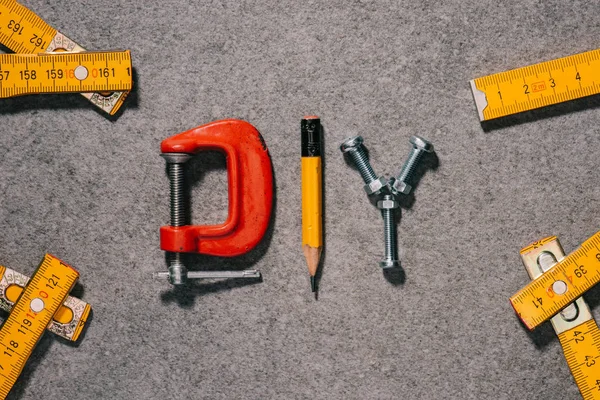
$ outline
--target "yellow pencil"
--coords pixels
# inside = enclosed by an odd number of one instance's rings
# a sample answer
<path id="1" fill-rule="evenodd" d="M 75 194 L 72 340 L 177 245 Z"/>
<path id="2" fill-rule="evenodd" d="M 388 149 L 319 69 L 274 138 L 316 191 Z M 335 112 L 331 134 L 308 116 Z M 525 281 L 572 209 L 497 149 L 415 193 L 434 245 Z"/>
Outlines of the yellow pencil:
<path id="1" fill-rule="evenodd" d="M 322 232 L 322 170 L 321 157 L 322 153 L 321 136 L 321 126 L 319 116 L 307 116 L 302 119 L 301 124 L 301 174 L 302 196 L 302 246 L 310 275 L 312 292 L 317 292 L 315 276 L 319 265 L 323 245 Z"/>

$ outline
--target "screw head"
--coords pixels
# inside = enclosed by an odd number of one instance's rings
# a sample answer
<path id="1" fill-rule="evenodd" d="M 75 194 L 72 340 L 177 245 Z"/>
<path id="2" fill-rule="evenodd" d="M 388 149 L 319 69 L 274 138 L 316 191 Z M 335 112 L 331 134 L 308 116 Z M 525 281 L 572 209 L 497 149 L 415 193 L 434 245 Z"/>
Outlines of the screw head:
<path id="1" fill-rule="evenodd" d="M 429 153 L 433 152 L 433 144 L 427 140 L 419 136 L 412 136 L 410 139 L 410 143 L 416 148 L 425 152 Z"/>
<path id="2" fill-rule="evenodd" d="M 343 153 L 347 153 L 347 152 L 356 150 L 356 148 L 363 144 L 364 140 L 361 136 L 356 136 L 347 139 L 340 145 L 340 149 Z"/>
<path id="3" fill-rule="evenodd" d="M 400 262 L 397 260 L 386 259 L 386 260 L 381 261 L 379 264 L 382 269 L 386 269 L 399 268 L 400 266 Z"/>

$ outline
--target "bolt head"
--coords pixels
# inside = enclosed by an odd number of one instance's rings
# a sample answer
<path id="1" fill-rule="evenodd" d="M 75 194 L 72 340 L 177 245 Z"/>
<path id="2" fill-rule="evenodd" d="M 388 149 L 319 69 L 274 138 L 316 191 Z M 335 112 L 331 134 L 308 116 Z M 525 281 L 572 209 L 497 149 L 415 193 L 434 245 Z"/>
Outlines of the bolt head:
<path id="1" fill-rule="evenodd" d="M 399 204 L 397 200 L 393 198 L 391 199 L 383 199 L 378 201 L 376 206 L 380 209 L 395 209 L 399 207 Z"/>
<path id="2" fill-rule="evenodd" d="M 429 153 L 433 152 L 433 144 L 427 140 L 419 136 L 412 136 L 410 139 L 410 143 L 416 148 L 425 152 Z"/>
<path id="3" fill-rule="evenodd" d="M 353 151 L 358 147 L 363 144 L 364 140 L 361 136 L 356 136 L 346 139 L 340 146 L 340 150 L 344 153 L 346 153 L 350 151 Z"/>
<path id="4" fill-rule="evenodd" d="M 399 268 L 400 266 L 400 262 L 397 260 L 391 260 L 388 259 L 381 261 L 379 264 L 382 269 L 386 269 Z"/>
<path id="5" fill-rule="evenodd" d="M 412 188 L 413 187 L 405 182 L 393 178 L 391 179 L 390 180 L 390 191 L 394 194 L 402 194 L 407 195 L 411 192 Z"/>
<path id="6" fill-rule="evenodd" d="M 369 195 L 378 194 L 382 191 L 380 190 L 387 185 L 387 180 L 383 177 L 379 177 L 378 179 L 373 181 L 370 183 L 365 185 L 364 188 L 366 192 Z"/>

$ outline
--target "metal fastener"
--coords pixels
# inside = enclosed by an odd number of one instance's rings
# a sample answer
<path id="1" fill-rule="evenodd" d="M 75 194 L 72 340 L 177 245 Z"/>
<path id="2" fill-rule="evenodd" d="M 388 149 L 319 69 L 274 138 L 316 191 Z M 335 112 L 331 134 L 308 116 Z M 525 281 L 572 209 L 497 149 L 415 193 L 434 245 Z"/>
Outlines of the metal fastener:
<path id="1" fill-rule="evenodd" d="M 167 161 L 167 169 L 170 182 L 170 225 L 177 227 L 187 225 L 187 203 L 185 200 L 185 178 L 183 165 L 191 158 L 191 155 L 183 153 L 164 153 L 160 155 Z M 188 275 L 186 267 L 181 260 L 180 253 L 168 253 L 169 275 L 169 279 L 172 284 L 177 285 L 185 284 Z"/>
<path id="2" fill-rule="evenodd" d="M 397 236 L 396 227 L 394 221 L 394 209 L 398 208 L 399 204 L 393 195 L 389 194 L 383 196 L 383 199 L 377 202 L 377 206 L 381 211 L 384 223 L 385 256 L 383 260 L 380 263 L 380 267 L 384 269 L 399 267 L 400 265 L 398 258 L 397 243 Z"/>
<path id="3" fill-rule="evenodd" d="M 429 153 L 433 152 L 433 144 L 421 137 L 417 136 L 412 136 L 409 141 L 412 145 L 411 151 L 406 161 L 400 171 L 399 175 L 395 178 L 390 179 L 390 190 L 395 194 L 409 194 L 412 188 L 408 182 L 412 179 L 417 165 L 424 153 Z"/>
<path id="4" fill-rule="evenodd" d="M 360 136 L 356 136 L 346 140 L 341 144 L 340 149 L 343 153 L 348 153 L 361 175 L 365 183 L 364 188 L 368 195 L 379 194 L 382 188 L 387 185 L 387 181 L 383 176 L 377 177 L 370 164 L 363 145 L 363 138 Z"/>

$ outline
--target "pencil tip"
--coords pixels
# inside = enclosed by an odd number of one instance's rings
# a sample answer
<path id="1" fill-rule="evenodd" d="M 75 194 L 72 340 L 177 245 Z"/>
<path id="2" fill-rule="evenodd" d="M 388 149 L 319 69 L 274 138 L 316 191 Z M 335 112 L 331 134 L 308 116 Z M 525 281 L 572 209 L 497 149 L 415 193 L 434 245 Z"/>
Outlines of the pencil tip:
<path id="1" fill-rule="evenodd" d="M 311 284 L 311 288 L 312 292 L 316 292 L 316 281 L 315 276 L 311 276 L 310 278 Z"/>

